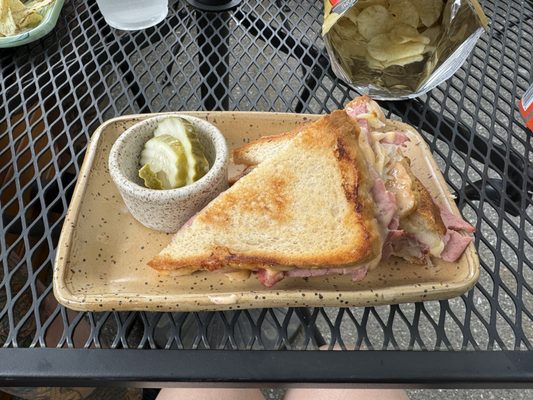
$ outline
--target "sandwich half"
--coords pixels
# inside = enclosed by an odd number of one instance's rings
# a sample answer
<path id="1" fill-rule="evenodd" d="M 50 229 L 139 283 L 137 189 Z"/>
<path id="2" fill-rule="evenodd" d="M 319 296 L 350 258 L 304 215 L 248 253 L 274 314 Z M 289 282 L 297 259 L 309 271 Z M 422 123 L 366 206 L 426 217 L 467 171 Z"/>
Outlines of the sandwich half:
<path id="1" fill-rule="evenodd" d="M 291 139 L 273 151 L 249 173 L 216 198 L 180 229 L 166 248 L 148 263 L 153 269 L 184 275 L 200 270 L 230 272 L 243 270 L 254 272 L 265 286 L 270 286 L 287 276 L 312 276 L 330 274 L 350 274 L 353 280 L 361 279 L 380 262 L 388 230 L 381 223 L 372 192 L 373 178 L 361 145 L 359 124 L 343 111 L 336 111 L 288 135 Z"/>
<path id="2" fill-rule="evenodd" d="M 475 229 L 461 218 L 454 215 L 446 208 L 436 204 L 427 190 L 411 169 L 410 160 L 403 155 L 402 148 L 413 129 L 407 124 L 387 119 L 377 103 L 366 96 L 359 96 L 346 105 L 345 112 L 359 127 L 358 141 L 373 181 L 371 190 L 380 224 L 386 231 L 386 238 L 383 245 L 383 260 L 393 255 L 417 264 L 431 264 L 431 257 L 441 258 L 446 261 L 454 262 L 461 256 L 472 239 L 467 233 L 472 233 Z M 252 171 L 254 167 L 269 159 L 277 152 L 285 149 L 305 126 L 280 135 L 263 137 L 233 151 L 234 163 L 247 166 L 246 173 Z"/>

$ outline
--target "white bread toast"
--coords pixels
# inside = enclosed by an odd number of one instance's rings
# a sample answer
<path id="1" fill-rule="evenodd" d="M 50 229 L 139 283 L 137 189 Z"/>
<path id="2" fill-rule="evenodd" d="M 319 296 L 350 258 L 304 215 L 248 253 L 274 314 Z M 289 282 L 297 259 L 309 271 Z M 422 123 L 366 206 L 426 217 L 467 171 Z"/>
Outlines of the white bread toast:
<path id="1" fill-rule="evenodd" d="M 254 166 L 274 155 L 277 152 L 285 148 L 295 136 L 310 124 L 304 124 L 282 134 L 263 136 L 234 150 L 232 154 L 234 163 L 249 166 Z M 398 122 L 386 118 L 378 105 L 368 96 L 359 96 L 352 100 L 346 107 L 356 107 L 362 105 L 370 105 L 372 115 L 377 119 L 382 120 L 393 128 Z"/>
<path id="2" fill-rule="evenodd" d="M 336 111 L 303 128 L 289 143 L 215 199 L 175 235 L 171 243 L 149 262 L 150 266 L 160 271 L 171 271 L 186 274 L 199 270 L 235 269 L 284 271 L 296 268 L 337 268 L 374 267 L 381 258 L 383 238 L 375 216 L 374 204 L 370 193 L 372 183 L 357 143 L 358 127 L 343 111 Z"/>
<path id="3" fill-rule="evenodd" d="M 254 166 L 267 159 L 273 156 L 280 151 L 286 148 L 295 136 L 305 128 L 309 123 L 284 133 L 276 135 L 263 136 L 260 138 L 238 148 L 233 151 L 233 162 L 236 164 L 240 164 L 248 166 Z"/>

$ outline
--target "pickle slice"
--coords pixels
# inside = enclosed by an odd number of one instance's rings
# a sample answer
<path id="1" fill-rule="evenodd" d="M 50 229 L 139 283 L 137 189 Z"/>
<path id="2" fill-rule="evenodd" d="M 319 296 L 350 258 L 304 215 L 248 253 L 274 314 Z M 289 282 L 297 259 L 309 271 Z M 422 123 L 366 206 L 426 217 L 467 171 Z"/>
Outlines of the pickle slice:
<path id="1" fill-rule="evenodd" d="M 201 144 L 195 132 L 193 125 L 188 121 L 182 118 L 176 117 L 169 117 L 159 123 L 154 133 L 155 138 L 164 135 L 170 135 L 177 139 L 182 143 L 187 161 L 188 167 L 187 184 L 190 184 L 198 180 L 208 172 L 209 168 L 209 164 L 206 158 Z"/>
<path id="2" fill-rule="evenodd" d="M 154 189 L 172 189 L 181 187 L 187 184 L 188 170 L 188 161 L 182 143 L 177 139 L 170 135 L 162 135 L 153 138 L 147 141 L 141 154 L 141 163 L 142 167 L 139 171 L 139 175 L 144 181 L 146 187 Z"/>
<path id="3" fill-rule="evenodd" d="M 151 169 L 150 164 L 145 164 L 139 171 L 139 177 L 144 180 L 144 184 L 147 188 L 160 190 L 164 189 L 162 181 L 156 172 Z"/>

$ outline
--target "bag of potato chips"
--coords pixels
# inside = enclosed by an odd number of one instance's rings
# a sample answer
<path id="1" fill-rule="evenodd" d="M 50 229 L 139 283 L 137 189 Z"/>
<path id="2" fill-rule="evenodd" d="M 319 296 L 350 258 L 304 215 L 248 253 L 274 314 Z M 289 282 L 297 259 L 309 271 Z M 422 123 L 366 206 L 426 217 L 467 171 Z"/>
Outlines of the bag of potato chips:
<path id="1" fill-rule="evenodd" d="M 385 100 L 412 98 L 427 92 L 452 76 L 464 62 L 487 27 L 487 19 L 477 0 L 325 0 L 325 14 L 322 32 L 333 70 L 338 77 L 352 85 L 358 92 Z"/>

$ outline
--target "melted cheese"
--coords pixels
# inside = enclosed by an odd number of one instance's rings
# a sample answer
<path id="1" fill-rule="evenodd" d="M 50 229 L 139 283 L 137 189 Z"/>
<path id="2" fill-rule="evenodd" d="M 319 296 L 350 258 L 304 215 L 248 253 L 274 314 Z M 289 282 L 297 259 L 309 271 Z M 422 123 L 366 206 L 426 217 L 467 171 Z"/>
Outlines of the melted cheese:
<path id="1" fill-rule="evenodd" d="M 372 135 L 376 141 L 382 141 L 383 139 L 387 139 L 385 141 L 389 143 L 394 143 L 397 133 L 398 132 L 394 131 L 381 132 L 376 131 L 372 133 Z"/>
<path id="2" fill-rule="evenodd" d="M 385 165 L 388 163 L 389 159 L 388 153 L 378 141 L 375 141 L 373 146 L 374 152 L 376 156 L 375 161 L 375 167 L 378 172 L 379 176 L 383 176 L 385 168 Z"/>
<path id="3" fill-rule="evenodd" d="M 247 279 L 250 277 L 251 271 L 249 270 L 239 270 L 237 271 L 224 273 L 225 276 L 232 282 L 238 281 L 242 281 Z"/>
<path id="4" fill-rule="evenodd" d="M 369 125 L 373 128 L 380 128 L 386 125 L 385 124 L 385 123 L 379 119 L 379 117 L 375 112 L 371 112 L 369 113 L 364 113 L 356 115 L 356 119 L 364 119 L 368 121 Z"/>
<path id="5" fill-rule="evenodd" d="M 371 144 L 369 136 L 366 131 L 362 130 L 360 134 L 359 133 L 358 143 L 363 155 L 367 161 L 370 166 L 374 166 L 376 162 L 374 151 Z"/>
<path id="6" fill-rule="evenodd" d="M 413 182 L 410 175 L 407 170 L 405 165 L 401 162 L 395 162 L 392 166 L 389 171 L 391 175 L 392 179 L 387 181 L 389 189 L 395 194 L 400 218 L 410 213 L 416 205 L 416 200 L 413 191 Z"/>

